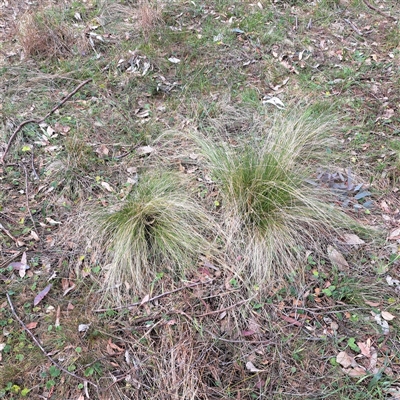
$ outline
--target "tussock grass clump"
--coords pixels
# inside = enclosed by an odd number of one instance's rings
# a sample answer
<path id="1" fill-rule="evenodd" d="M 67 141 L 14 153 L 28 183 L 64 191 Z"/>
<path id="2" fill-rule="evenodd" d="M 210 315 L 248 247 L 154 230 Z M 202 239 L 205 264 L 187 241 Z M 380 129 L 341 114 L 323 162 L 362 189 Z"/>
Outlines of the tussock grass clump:
<path id="1" fill-rule="evenodd" d="M 78 47 L 82 48 L 85 46 L 83 38 L 75 34 L 72 28 L 64 20 L 63 14 L 61 9 L 46 8 L 32 13 L 26 13 L 21 19 L 18 26 L 17 37 L 19 42 L 23 49 L 25 57 L 34 57 L 39 59 L 56 58 L 65 57 L 71 55 Z"/>
<path id="2" fill-rule="evenodd" d="M 137 6 L 137 24 L 139 28 L 145 37 L 159 25 L 161 24 L 162 20 L 162 10 L 160 2 L 151 0 L 139 0 Z"/>
<path id="3" fill-rule="evenodd" d="M 140 179 L 130 198 L 116 211 L 112 211 L 98 217 L 100 242 L 102 247 L 105 251 L 109 267 L 106 283 L 106 288 L 119 293 L 122 285 L 130 287 L 136 294 L 145 289 L 150 290 L 147 286 L 155 279 L 156 275 L 164 269 L 171 270 L 175 273 L 182 274 L 195 265 L 197 258 L 208 250 L 210 246 L 204 234 L 210 225 L 209 219 L 204 211 L 190 196 L 185 180 L 177 174 L 172 172 L 154 172 L 144 174 Z"/>
<path id="4" fill-rule="evenodd" d="M 64 143 L 64 152 L 45 167 L 45 173 L 47 177 L 57 184 L 57 189 L 61 191 L 66 195 L 73 200 L 80 198 L 87 198 L 92 192 L 92 187 L 94 180 L 91 176 L 98 163 L 98 158 L 93 151 L 92 147 L 87 144 L 78 134 L 73 134 L 65 138 Z"/>
<path id="5" fill-rule="evenodd" d="M 336 209 L 322 200 L 327 193 L 306 183 L 305 179 L 310 177 L 312 161 L 326 157 L 325 149 L 329 142 L 329 133 L 332 128 L 332 121 L 307 113 L 299 116 L 295 111 L 277 115 L 272 123 L 266 123 L 266 128 L 255 136 L 245 139 L 234 148 L 220 140 L 218 144 L 209 139 L 199 141 L 212 173 L 213 179 L 218 183 L 222 201 L 222 216 L 226 239 L 227 254 L 232 257 L 231 265 L 236 266 L 239 271 L 249 276 L 257 283 L 279 280 L 292 274 L 301 272 L 301 259 L 304 263 L 304 250 L 320 251 L 321 240 L 331 238 L 335 230 L 350 228 L 352 220 Z"/>

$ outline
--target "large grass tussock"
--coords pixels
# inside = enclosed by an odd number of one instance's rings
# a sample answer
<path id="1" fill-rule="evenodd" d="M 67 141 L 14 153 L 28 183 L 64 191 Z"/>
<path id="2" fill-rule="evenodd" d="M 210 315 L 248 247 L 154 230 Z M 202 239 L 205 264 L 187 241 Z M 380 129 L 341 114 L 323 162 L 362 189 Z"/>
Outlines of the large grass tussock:
<path id="1" fill-rule="evenodd" d="M 100 215 L 98 229 L 99 241 L 101 252 L 105 254 L 108 264 L 108 275 L 106 281 L 106 288 L 119 294 L 127 287 L 131 289 L 133 293 L 148 292 L 151 283 L 159 273 L 166 269 L 182 276 L 185 271 L 194 267 L 199 256 L 207 251 L 210 246 L 204 234 L 210 225 L 208 217 L 199 205 L 191 198 L 184 178 L 175 173 L 169 172 L 156 172 L 144 174 L 140 179 L 130 198 L 117 211 L 113 211 Z"/>
<path id="2" fill-rule="evenodd" d="M 264 130 L 255 135 L 241 139 L 236 147 L 226 144 L 221 136 L 218 141 L 203 139 L 199 141 L 213 177 L 219 188 L 222 199 L 222 216 L 224 229 L 226 233 L 226 253 L 230 259 L 230 264 L 257 283 L 280 280 L 288 275 L 301 273 L 301 264 L 305 259 L 305 250 L 320 251 L 321 239 L 326 239 L 337 233 L 338 228 L 349 229 L 353 222 L 336 208 L 323 200 L 327 193 L 306 183 L 305 179 L 310 177 L 315 160 L 320 161 L 327 157 L 326 149 L 330 144 L 329 133 L 333 127 L 332 120 L 313 117 L 312 113 L 300 114 L 293 112 L 276 115 L 272 123 L 266 122 Z"/>

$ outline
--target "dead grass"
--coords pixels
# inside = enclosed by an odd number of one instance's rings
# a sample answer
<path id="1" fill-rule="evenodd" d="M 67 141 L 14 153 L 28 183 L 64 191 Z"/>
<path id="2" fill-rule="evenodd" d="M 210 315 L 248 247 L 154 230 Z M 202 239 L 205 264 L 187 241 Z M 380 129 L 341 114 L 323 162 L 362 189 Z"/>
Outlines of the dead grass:
<path id="1" fill-rule="evenodd" d="M 63 20 L 62 11 L 54 8 L 43 8 L 32 12 L 26 12 L 22 17 L 17 27 L 17 38 L 23 50 L 24 57 L 30 58 L 31 57 L 41 59 L 51 59 L 64 58 L 77 53 L 87 47 L 87 42 L 83 37 L 79 31 L 75 30 Z"/>
<path id="2" fill-rule="evenodd" d="M 158 1 L 150 0 L 139 0 L 137 6 L 136 22 L 138 27 L 144 36 L 147 37 L 155 28 L 161 24 L 162 20 L 162 2 Z"/>

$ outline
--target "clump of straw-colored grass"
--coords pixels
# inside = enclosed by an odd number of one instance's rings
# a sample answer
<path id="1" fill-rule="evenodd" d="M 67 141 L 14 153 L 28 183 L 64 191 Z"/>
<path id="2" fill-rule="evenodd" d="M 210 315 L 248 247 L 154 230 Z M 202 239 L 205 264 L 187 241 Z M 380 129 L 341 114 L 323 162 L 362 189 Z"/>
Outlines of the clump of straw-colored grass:
<path id="1" fill-rule="evenodd" d="M 63 58 L 68 56 L 80 49 L 86 48 L 86 42 L 80 34 L 77 35 L 65 20 L 63 12 L 60 8 L 43 8 L 33 13 L 27 13 L 23 15 L 18 24 L 17 38 L 23 49 L 25 57 L 32 57 L 40 59 L 55 58 Z"/>
<path id="2" fill-rule="evenodd" d="M 310 166 L 313 160 L 326 157 L 326 148 L 330 141 L 329 134 L 333 126 L 332 119 L 316 117 L 309 113 L 299 115 L 296 111 L 276 115 L 273 121 L 265 124 L 265 129 L 250 137 L 245 137 L 246 131 L 235 148 L 223 141 L 221 137 L 217 140 L 208 138 L 198 140 L 214 179 L 219 189 L 222 200 L 222 218 L 226 241 L 226 253 L 230 259 L 230 265 L 256 283 L 274 282 L 294 274 L 301 274 L 305 250 L 319 251 L 321 240 L 328 240 L 341 229 L 346 229 L 356 223 L 331 205 L 322 200 L 327 193 L 304 182 L 310 175 Z"/>
<path id="3" fill-rule="evenodd" d="M 210 226 L 210 220 L 200 205 L 192 199 L 185 179 L 179 174 L 171 172 L 153 172 L 144 174 L 140 179 L 130 198 L 122 204 L 118 210 L 100 214 L 97 219 L 100 248 L 105 257 L 105 261 L 109 263 L 107 277 L 105 284 L 106 288 L 118 294 L 127 286 L 131 288 L 133 292 L 139 294 L 148 291 L 150 284 L 161 271 L 167 270 L 182 276 L 187 271 L 195 267 L 199 255 L 206 253 L 210 247 L 209 243 L 204 233 L 208 231 Z"/>

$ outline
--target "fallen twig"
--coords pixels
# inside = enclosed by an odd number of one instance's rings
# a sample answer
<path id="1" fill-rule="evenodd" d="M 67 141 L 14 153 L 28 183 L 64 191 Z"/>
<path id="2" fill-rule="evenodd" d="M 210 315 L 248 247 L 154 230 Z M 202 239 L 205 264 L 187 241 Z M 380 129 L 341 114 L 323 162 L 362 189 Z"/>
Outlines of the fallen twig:
<path id="1" fill-rule="evenodd" d="M 80 90 L 83 86 L 92 81 L 92 79 L 88 79 L 80 84 L 71 92 L 59 103 L 49 112 L 42 118 L 38 119 L 30 119 L 22 122 L 15 130 L 11 136 L 8 142 L 5 150 L 2 157 L 1 163 L 4 164 L 6 156 L 11 146 L 11 145 L 19 131 L 26 125 L 30 123 L 34 123 L 39 124 L 43 122 L 75 94 Z"/>
<path id="2" fill-rule="evenodd" d="M 38 180 L 40 179 L 36 171 L 34 164 L 34 155 L 33 150 L 32 148 L 31 155 L 31 161 L 32 171 L 34 175 L 34 178 Z"/>
<path id="3" fill-rule="evenodd" d="M 183 290 L 189 288 L 197 286 L 201 284 L 210 283 L 214 280 L 211 279 L 203 283 L 202 281 L 201 281 L 193 283 L 189 285 L 183 286 L 174 290 L 162 293 L 162 294 L 155 296 L 144 302 L 143 301 L 143 300 L 138 302 L 123 306 L 114 307 L 112 308 L 99 309 L 92 311 L 95 312 L 103 312 L 111 310 L 115 310 L 128 309 L 145 304 L 166 296 Z"/>
<path id="4" fill-rule="evenodd" d="M 21 251 L 18 251 L 12 256 L 7 259 L 7 260 L 0 264 L 0 269 L 7 267 L 9 264 L 21 255 Z"/>
<path id="5" fill-rule="evenodd" d="M 25 165 L 21 163 L 22 168 L 23 166 L 25 177 L 25 187 L 26 205 L 27 209 L 31 220 L 33 225 L 33 229 L 39 239 L 40 240 L 39 236 L 34 219 L 29 206 L 28 186 L 28 176 L 27 171 Z"/>
<path id="6" fill-rule="evenodd" d="M 0 223 L 0 230 L 1 230 L 10 238 L 15 242 L 17 243 L 18 241 L 18 239 L 17 239 Z"/>
<path id="7" fill-rule="evenodd" d="M 363 0 L 364 4 L 369 8 L 372 10 L 373 10 L 382 16 L 386 17 L 387 18 L 392 19 L 394 21 L 398 20 L 394 17 L 386 14 L 379 9 L 371 4 L 366 0 Z"/>
<path id="8" fill-rule="evenodd" d="M 19 317 L 16 312 L 10 297 L 8 293 L 6 293 L 7 300 L 9 304 L 11 311 L 13 315 L 25 331 L 30 335 L 32 339 L 42 352 L 49 361 L 59 369 L 65 373 L 85 383 L 89 383 L 97 389 L 99 389 L 97 385 L 89 380 L 81 377 L 69 371 L 59 364 L 49 356 L 39 341 L 32 332 L 28 329 L 24 323 Z"/>
<path id="9" fill-rule="evenodd" d="M 134 369 L 135 368 L 131 368 L 130 370 L 119 377 L 114 377 L 114 379 L 116 380 L 103 390 L 104 393 L 107 393 L 111 388 L 113 386 L 117 383 L 125 379 Z M 131 376 L 130 375 L 129 380 L 134 382 L 139 385 L 143 386 L 146 388 L 151 390 L 151 387 L 150 387 L 142 382 L 140 382 Z"/>
<path id="10" fill-rule="evenodd" d="M 363 36 L 363 34 L 357 27 L 353 22 L 348 19 L 344 19 L 345 23 L 346 21 L 358 35 Z"/>

